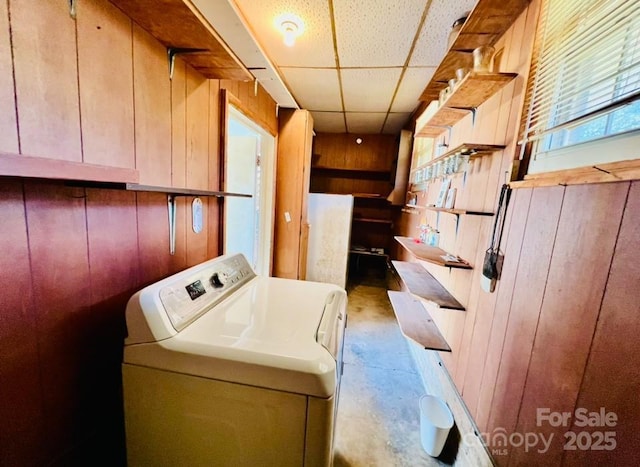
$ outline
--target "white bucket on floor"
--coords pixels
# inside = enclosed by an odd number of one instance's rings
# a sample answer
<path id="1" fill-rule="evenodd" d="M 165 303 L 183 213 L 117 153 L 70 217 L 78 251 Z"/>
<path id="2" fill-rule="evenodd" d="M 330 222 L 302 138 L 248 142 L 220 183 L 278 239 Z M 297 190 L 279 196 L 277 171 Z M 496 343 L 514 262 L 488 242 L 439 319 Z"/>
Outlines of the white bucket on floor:
<path id="1" fill-rule="evenodd" d="M 421 442 L 424 449 L 430 456 L 436 457 L 440 455 L 454 421 L 453 416 L 445 401 L 437 397 L 429 395 L 425 395 L 420 398 L 419 404 L 420 410 L 420 420 Z"/>

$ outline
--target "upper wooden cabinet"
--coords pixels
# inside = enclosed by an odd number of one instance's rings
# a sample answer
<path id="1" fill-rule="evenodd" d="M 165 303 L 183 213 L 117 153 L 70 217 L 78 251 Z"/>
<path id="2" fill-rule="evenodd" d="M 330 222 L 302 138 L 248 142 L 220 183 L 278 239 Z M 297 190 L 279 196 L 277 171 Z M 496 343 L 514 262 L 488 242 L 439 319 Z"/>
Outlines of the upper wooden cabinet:
<path id="1" fill-rule="evenodd" d="M 167 48 L 189 50 L 191 52 L 180 55 L 186 62 L 207 78 L 218 79 L 251 80 L 252 76 L 246 68 L 237 58 L 197 9 L 190 0 L 109 0 L 153 36 Z"/>

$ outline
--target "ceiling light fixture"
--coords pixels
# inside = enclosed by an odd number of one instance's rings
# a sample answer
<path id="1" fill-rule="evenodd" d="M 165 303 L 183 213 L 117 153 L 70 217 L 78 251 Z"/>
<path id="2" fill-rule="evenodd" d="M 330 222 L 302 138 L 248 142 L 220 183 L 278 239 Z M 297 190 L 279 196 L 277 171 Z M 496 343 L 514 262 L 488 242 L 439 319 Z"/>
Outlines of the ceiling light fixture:
<path id="1" fill-rule="evenodd" d="M 294 46 L 297 38 L 303 33 L 304 27 L 301 19 L 295 15 L 291 14 L 285 14 L 276 18 L 276 25 L 277 27 L 283 35 L 284 44 L 290 47 Z"/>
<path id="2" fill-rule="evenodd" d="M 359 136 L 356 140 L 356 142 L 358 145 L 362 144 L 363 141 L 361 137 L 360 139 Z"/>

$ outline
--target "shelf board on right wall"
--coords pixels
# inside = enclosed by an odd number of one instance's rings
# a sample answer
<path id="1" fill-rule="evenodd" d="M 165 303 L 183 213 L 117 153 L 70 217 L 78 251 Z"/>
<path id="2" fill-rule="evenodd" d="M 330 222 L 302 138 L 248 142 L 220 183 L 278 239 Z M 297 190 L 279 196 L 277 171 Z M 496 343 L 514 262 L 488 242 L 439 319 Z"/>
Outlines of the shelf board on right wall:
<path id="1" fill-rule="evenodd" d="M 447 129 L 454 125 L 468 114 L 472 110 L 477 108 L 516 77 L 516 73 L 483 73 L 471 72 L 462 80 L 444 103 L 438 107 L 434 112 L 429 114 L 427 110 L 416 123 L 415 137 L 437 137 Z"/>
<path id="2" fill-rule="evenodd" d="M 418 259 L 435 264 L 440 266 L 463 269 L 472 269 L 471 265 L 460 257 L 458 261 L 452 261 L 446 260 L 442 257 L 447 256 L 447 252 L 437 247 L 430 246 L 420 242 L 412 238 L 397 236 L 393 238 L 400 243 L 402 247 L 403 247 Z"/>

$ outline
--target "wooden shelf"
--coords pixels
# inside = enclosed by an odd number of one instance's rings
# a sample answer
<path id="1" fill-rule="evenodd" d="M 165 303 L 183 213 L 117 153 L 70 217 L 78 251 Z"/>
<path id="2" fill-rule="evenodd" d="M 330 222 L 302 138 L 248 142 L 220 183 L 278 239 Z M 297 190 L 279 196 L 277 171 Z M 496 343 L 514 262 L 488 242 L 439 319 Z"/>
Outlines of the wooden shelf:
<path id="1" fill-rule="evenodd" d="M 529 3 L 531 0 L 479 0 L 463 25 L 459 33 L 435 72 L 422 94 L 420 100 L 428 102 L 438 99 L 439 91 L 445 87 L 449 79 L 455 77 L 455 70 L 462 67 L 472 68 L 472 57 L 471 52 L 476 48 L 483 45 L 494 45 L 512 24 Z"/>
<path id="2" fill-rule="evenodd" d="M 70 181 L 85 181 L 103 183 L 136 183 L 140 180 L 138 170 L 127 168 L 120 168 L 56 159 L 43 158 L 24 155 L 19 155 L 0 152 L 0 176 L 31 178 Z"/>
<path id="3" fill-rule="evenodd" d="M 138 184 L 139 174 L 137 170 L 133 169 L 112 167 L 78 162 L 4 153 L 0 152 L 0 176 L 62 181 L 69 185 L 93 188 L 114 189 L 141 192 L 154 192 L 171 194 L 179 196 L 210 196 L 221 197 L 225 196 L 244 197 L 253 197 L 247 194 L 181 188 L 143 185 Z"/>
<path id="4" fill-rule="evenodd" d="M 377 253 L 367 250 L 361 250 L 351 249 L 350 248 L 349 253 L 354 254 L 368 256 L 380 257 L 387 258 L 389 257 L 389 255 L 384 253 Z"/>
<path id="5" fill-rule="evenodd" d="M 353 217 L 352 220 L 354 222 L 372 223 L 383 224 L 392 225 L 393 222 L 391 220 L 383 219 L 370 218 L 358 217 Z"/>
<path id="6" fill-rule="evenodd" d="M 237 197 L 252 198 L 252 195 L 248 194 L 205 190 L 182 188 L 171 187 L 153 186 L 127 183 L 123 188 L 129 191 L 165 193 L 180 196 L 192 196 L 215 197 Z"/>
<path id="7" fill-rule="evenodd" d="M 394 239 L 404 248 L 412 254 L 418 259 L 438 265 L 447 267 L 465 269 L 472 269 L 468 262 L 460 258 L 459 261 L 448 261 L 442 258 L 447 255 L 447 252 L 437 247 L 429 246 L 411 238 L 395 236 Z"/>
<path id="8" fill-rule="evenodd" d="M 490 155 L 497 151 L 505 149 L 507 146 L 502 145 L 478 144 L 474 143 L 464 143 L 431 160 L 413 170 L 418 170 L 430 166 L 451 156 L 457 153 L 460 153 L 465 156 L 469 156 L 470 160 Z"/>
<path id="9" fill-rule="evenodd" d="M 451 352 L 451 348 L 441 334 L 428 312 L 417 299 L 407 293 L 392 291 L 388 291 L 388 295 L 395 315 L 402 334 L 409 339 L 424 347 L 425 349 Z"/>
<path id="10" fill-rule="evenodd" d="M 244 81 L 253 79 L 251 74 L 225 43 L 190 0 L 164 0 L 160 3 L 155 0 L 109 0 L 166 47 L 189 52 L 180 54 L 181 58 L 207 78 L 214 79 L 230 79 Z"/>
<path id="11" fill-rule="evenodd" d="M 420 122 L 421 127 L 416 127 L 415 136 L 430 137 L 436 137 L 466 116 L 469 111 L 477 108 L 516 77 L 516 73 L 479 73 L 471 72 L 458 84 L 454 91 L 449 97 L 424 123 Z"/>
<path id="12" fill-rule="evenodd" d="M 436 279 L 423 267 L 418 263 L 395 260 L 391 263 L 409 292 L 416 296 L 434 304 L 439 307 L 444 308 L 464 311 L 465 307 L 458 302 L 444 287 L 440 282 Z"/>
<path id="13" fill-rule="evenodd" d="M 469 215 L 488 216 L 492 216 L 495 214 L 492 212 L 478 211 L 452 208 L 454 209 L 434 207 L 436 206 L 427 206 L 423 208 L 429 210 L 439 212 L 443 212 L 452 214 L 457 215 Z"/>
<path id="14" fill-rule="evenodd" d="M 321 176 L 337 178 L 357 178 L 371 180 L 389 180 L 391 172 L 388 170 L 364 169 L 347 169 L 343 168 L 321 167 L 316 166 L 312 168 L 312 175 L 317 176 Z"/>
<path id="15" fill-rule="evenodd" d="M 357 199 L 371 199 L 387 201 L 385 196 L 375 193 L 352 193 L 353 197 Z"/>

